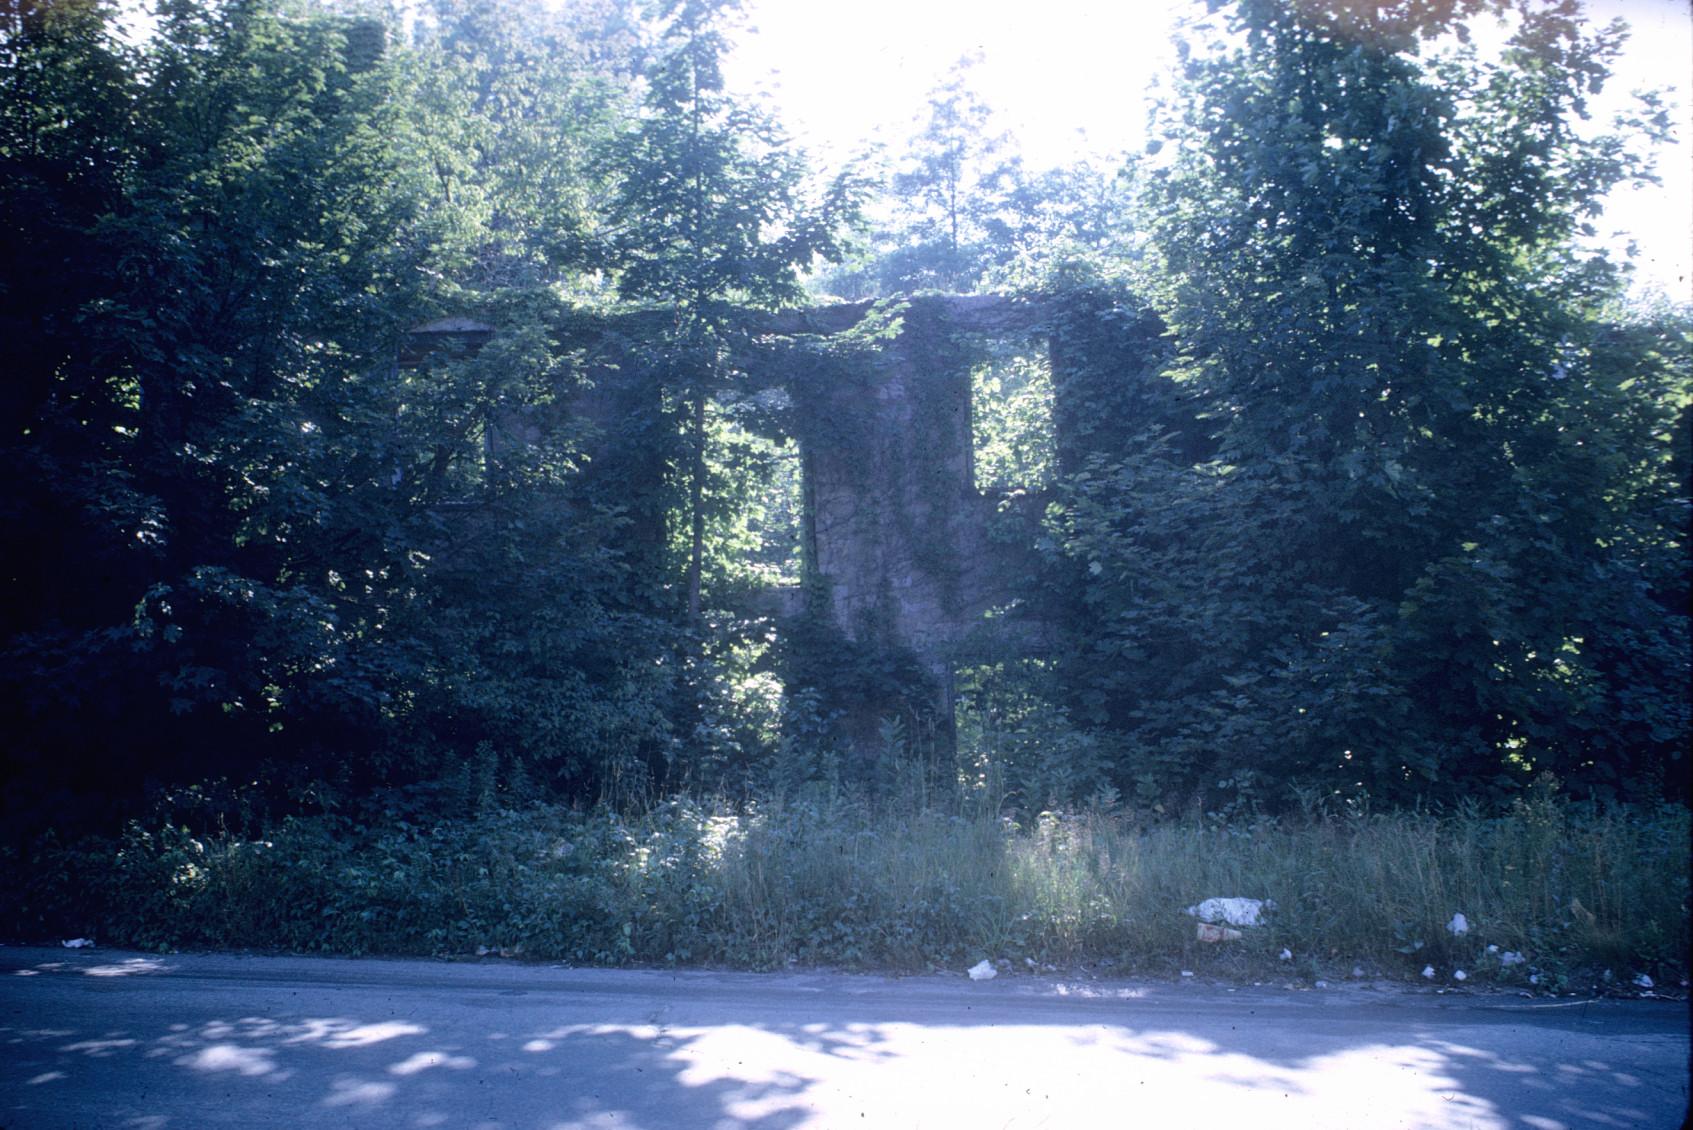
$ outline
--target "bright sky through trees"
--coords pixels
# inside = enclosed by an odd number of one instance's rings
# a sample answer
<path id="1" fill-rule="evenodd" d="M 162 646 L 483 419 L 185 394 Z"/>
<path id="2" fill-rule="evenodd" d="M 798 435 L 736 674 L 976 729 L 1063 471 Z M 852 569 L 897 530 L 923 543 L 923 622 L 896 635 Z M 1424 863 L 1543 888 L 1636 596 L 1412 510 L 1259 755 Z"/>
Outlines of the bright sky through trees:
<path id="1" fill-rule="evenodd" d="M 797 141 L 829 164 L 843 159 L 873 140 L 897 143 L 944 72 L 962 56 L 980 51 L 972 82 L 1017 138 L 1029 163 L 1051 166 L 1086 156 L 1110 157 L 1143 143 L 1150 85 L 1166 71 L 1175 54 L 1170 44 L 1182 23 L 1204 14 L 1198 0 L 859 0 L 849 6 L 806 0 L 746 0 L 749 25 L 734 60 L 736 85 L 768 89 Z M 1608 115 L 1635 88 L 1673 88 L 1681 143 L 1660 155 L 1661 187 L 1616 193 L 1603 228 L 1625 230 L 1637 240 L 1639 282 L 1686 299 L 1693 266 L 1693 167 L 1687 148 L 1693 127 L 1690 99 L 1693 26 L 1685 0 L 1588 0 L 1587 8 L 1595 25 L 1622 17 L 1634 30 L 1598 113 Z"/>

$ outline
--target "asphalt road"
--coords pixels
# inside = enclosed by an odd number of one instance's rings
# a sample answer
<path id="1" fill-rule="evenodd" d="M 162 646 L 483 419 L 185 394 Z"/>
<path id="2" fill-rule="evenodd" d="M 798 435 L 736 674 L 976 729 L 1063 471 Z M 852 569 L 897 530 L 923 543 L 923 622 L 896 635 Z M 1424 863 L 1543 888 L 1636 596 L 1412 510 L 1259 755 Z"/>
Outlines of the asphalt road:
<path id="1" fill-rule="evenodd" d="M 1372 1128 L 1680 1127 L 1688 1110 L 1689 1016 L 1685 1004 L 1446 995 L 1355 985 L 1312 991 L 1007 977 L 976 984 L 961 976 L 900 979 L 841 975 L 582 970 L 501 964 L 215 956 L 152 957 L 115 951 L 0 948 L 0 1128 L 477 1127 L 492 1130 L 806 1126 Z"/>

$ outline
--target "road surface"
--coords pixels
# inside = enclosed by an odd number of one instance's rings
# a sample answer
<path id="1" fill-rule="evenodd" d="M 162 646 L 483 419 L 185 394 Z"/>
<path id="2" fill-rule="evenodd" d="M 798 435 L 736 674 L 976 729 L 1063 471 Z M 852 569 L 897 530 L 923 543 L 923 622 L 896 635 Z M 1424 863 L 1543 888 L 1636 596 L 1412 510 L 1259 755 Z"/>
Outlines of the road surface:
<path id="1" fill-rule="evenodd" d="M 1688 1109 L 1689 1026 L 1686 1005 L 1661 1001 L 1534 1000 L 1500 995 L 1445 995 L 1361 984 L 1313 991 L 1005 976 L 977 984 L 965 978 L 585 970 L 503 964 L 143 954 L 0 947 L 0 1128 L 475 1127 L 487 1130 L 731 1127 L 1006 1127 L 1449 1128 L 1680 1127 Z"/>

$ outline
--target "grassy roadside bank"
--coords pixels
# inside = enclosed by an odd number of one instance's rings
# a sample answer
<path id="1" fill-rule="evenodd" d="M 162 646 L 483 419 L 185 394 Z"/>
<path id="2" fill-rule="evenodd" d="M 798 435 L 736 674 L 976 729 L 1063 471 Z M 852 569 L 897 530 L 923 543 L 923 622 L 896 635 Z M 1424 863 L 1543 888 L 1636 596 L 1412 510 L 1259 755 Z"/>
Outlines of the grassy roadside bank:
<path id="1" fill-rule="evenodd" d="M 486 952 L 580 963 L 683 963 L 762 969 L 794 964 L 901 970 L 961 969 L 986 957 L 1016 967 L 1100 963 L 1126 974 L 1345 977 L 1356 967 L 1370 975 L 1448 983 L 1461 971 L 1473 983 L 1583 989 L 1606 972 L 1619 987 L 1644 974 L 1668 989 L 1687 978 L 1689 813 L 1684 809 L 1590 811 L 1546 798 L 1497 817 L 1401 813 L 1224 824 L 1202 821 L 1143 824 L 1120 812 L 1042 813 L 1023 822 L 918 810 L 893 817 L 850 801 L 817 799 L 729 812 L 678 800 L 637 817 L 536 807 L 426 825 L 394 816 L 358 825 L 334 816 L 289 819 L 260 839 L 134 825 L 119 839 L 38 845 L 0 860 L 0 931 L 21 940 L 90 936 L 107 945 L 458 956 Z M 1275 899 L 1268 923 L 1222 945 L 1200 943 L 1184 908 L 1212 895 Z M 1455 912 L 1470 924 L 1462 936 L 1447 930 Z"/>

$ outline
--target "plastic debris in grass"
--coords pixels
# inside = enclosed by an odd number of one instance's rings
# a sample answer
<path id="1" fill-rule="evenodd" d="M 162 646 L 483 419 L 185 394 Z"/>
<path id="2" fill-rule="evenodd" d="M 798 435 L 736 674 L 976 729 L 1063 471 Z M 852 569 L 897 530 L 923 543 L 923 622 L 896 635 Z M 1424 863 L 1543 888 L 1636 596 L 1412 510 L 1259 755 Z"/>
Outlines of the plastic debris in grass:
<path id="1" fill-rule="evenodd" d="M 1487 954 L 1496 956 L 1501 967 L 1509 967 L 1525 963 L 1527 959 L 1521 952 L 1501 950 L 1497 944 L 1489 944 L 1486 950 Z"/>
<path id="2" fill-rule="evenodd" d="M 1634 980 L 1634 985 L 1643 989 L 1651 989 L 1655 987 L 1655 983 L 1649 975 L 1642 973 L 1637 976 Z"/>
<path id="3" fill-rule="evenodd" d="M 968 975 L 972 981 L 985 981 L 990 980 L 997 976 L 997 971 L 989 960 L 984 959 L 968 970 Z"/>
<path id="4" fill-rule="evenodd" d="M 1460 912 L 1456 912 L 1445 928 L 1455 937 L 1461 937 L 1469 932 L 1469 924 L 1465 915 Z"/>
<path id="5" fill-rule="evenodd" d="M 83 938 L 65 939 L 62 943 L 63 948 L 76 949 L 95 946 L 95 944 L 91 939 Z"/>
<path id="6" fill-rule="evenodd" d="M 1187 914 L 1199 918 L 1201 922 L 1236 927 L 1255 927 L 1261 925 L 1264 913 L 1275 909 L 1275 901 L 1239 897 L 1225 898 L 1212 897 L 1186 909 Z"/>

